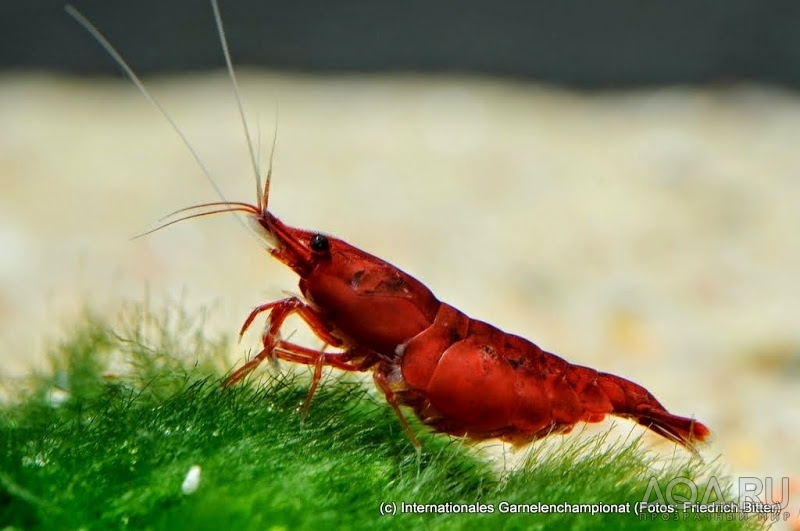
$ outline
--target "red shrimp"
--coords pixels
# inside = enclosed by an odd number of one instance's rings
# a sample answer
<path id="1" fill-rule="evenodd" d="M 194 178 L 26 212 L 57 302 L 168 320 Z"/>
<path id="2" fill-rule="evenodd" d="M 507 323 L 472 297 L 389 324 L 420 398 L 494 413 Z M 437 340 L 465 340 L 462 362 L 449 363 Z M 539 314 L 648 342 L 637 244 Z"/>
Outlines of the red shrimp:
<path id="1" fill-rule="evenodd" d="M 315 367 L 304 410 L 304 414 L 321 379 L 322 369 L 327 366 L 346 371 L 369 371 L 416 448 L 421 447 L 400 406 L 409 406 L 420 420 L 437 431 L 474 440 L 497 438 L 519 446 L 554 433 L 568 433 L 578 422 L 601 422 L 607 414 L 628 418 L 698 454 L 694 443 L 704 441 L 712 434 L 706 426 L 690 418 L 673 415 L 645 388 L 621 377 L 573 364 L 527 340 L 470 317 L 438 299 L 427 286 L 395 266 L 331 235 L 287 226 L 268 209 L 271 166 L 262 188 L 247 125 L 243 122 L 256 174 L 257 204 L 226 201 L 177 126 L 105 38 L 74 8 L 67 8 L 71 15 L 92 33 L 175 128 L 199 162 L 222 201 L 193 206 L 174 213 L 190 213 L 159 228 L 188 219 L 225 212 L 242 212 L 254 231 L 267 243 L 268 253 L 298 274 L 301 297 L 294 296 L 260 305 L 251 312 L 240 329 L 240 337 L 260 314 L 268 313 L 260 352 L 225 380 L 225 386 L 239 382 L 265 359 L 279 359 Z M 292 313 L 300 317 L 324 344 L 323 349 L 313 349 L 280 338 L 283 323 Z M 242 107 L 216 0 L 212 0 L 217 26 L 241 114 Z M 327 347 L 337 348 L 339 352 L 326 352 Z"/>
<path id="2" fill-rule="evenodd" d="M 263 350 L 226 379 L 225 385 L 237 383 L 266 359 L 273 358 L 315 366 L 306 406 L 310 403 L 325 365 L 348 371 L 372 371 L 375 382 L 388 401 L 414 444 L 420 446 L 400 407 L 410 406 L 421 421 L 437 431 L 476 440 L 498 438 L 519 446 L 553 433 L 568 433 L 577 422 L 600 422 L 607 414 L 629 418 L 696 453 L 695 442 L 704 441 L 712 432 L 704 425 L 692 419 L 671 414 L 645 388 L 624 378 L 570 363 L 523 338 L 469 317 L 449 304 L 439 301 L 427 286 L 393 265 L 332 236 L 288 226 L 267 209 L 268 180 L 257 205 L 234 202 L 209 203 L 192 208 L 216 208 L 193 217 L 232 210 L 246 213 L 253 226 L 270 246 L 268 253 L 298 274 L 301 297 L 289 297 L 256 307 L 246 319 L 239 334 L 243 334 L 259 314 L 269 312 L 262 338 Z M 280 329 L 287 316 L 297 314 L 324 344 L 341 350 L 332 354 L 280 339 Z"/>

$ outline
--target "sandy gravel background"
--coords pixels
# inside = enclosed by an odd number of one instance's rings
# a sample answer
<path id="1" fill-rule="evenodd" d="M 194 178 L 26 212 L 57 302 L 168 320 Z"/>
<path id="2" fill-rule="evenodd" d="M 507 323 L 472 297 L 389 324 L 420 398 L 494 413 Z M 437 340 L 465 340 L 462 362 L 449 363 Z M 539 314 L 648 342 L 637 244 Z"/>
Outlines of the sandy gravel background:
<path id="1" fill-rule="evenodd" d="M 260 125 L 265 161 L 278 101 L 280 108 L 272 207 L 288 223 L 333 233 L 398 265 L 431 286 L 438 296 L 472 315 L 529 338 L 572 361 L 620 374 L 646 386 L 674 413 L 697 416 L 714 430 L 717 439 L 706 455 L 721 454 L 732 475 L 792 476 L 794 499 L 800 498 L 800 237 L 800 97 L 795 93 L 764 87 L 647 90 L 631 92 L 579 93 L 527 84 L 458 77 L 308 77 L 244 71 L 242 81 L 249 116 Z M 189 311 L 212 308 L 208 334 L 234 333 L 252 306 L 296 289 L 296 277 L 268 258 L 250 236 L 225 217 L 188 222 L 135 241 L 128 239 L 176 208 L 217 199 L 191 157 L 169 126 L 129 83 L 19 74 L 0 77 L 0 340 L 3 374 L 20 375 L 40 362 L 43 346 L 70 328 L 84 303 L 115 316 L 125 301 L 141 301 L 147 289 L 154 301 L 179 300 Z M 175 116 L 229 199 L 253 200 L 253 180 L 229 86 L 222 73 L 148 80 L 153 92 Z M 243 346 L 231 346 L 232 364 L 258 339 L 255 333 Z"/>

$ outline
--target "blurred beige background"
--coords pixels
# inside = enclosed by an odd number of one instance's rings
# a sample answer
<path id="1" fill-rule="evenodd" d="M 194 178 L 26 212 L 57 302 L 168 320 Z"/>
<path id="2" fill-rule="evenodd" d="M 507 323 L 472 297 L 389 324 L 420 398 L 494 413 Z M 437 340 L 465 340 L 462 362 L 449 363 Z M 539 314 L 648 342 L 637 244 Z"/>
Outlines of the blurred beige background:
<path id="1" fill-rule="evenodd" d="M 243 71 L 241 83 L 252 127 L 259 126 L 265 161 L 279 103 L 278 134 L 271 207 L 285 222 L 334 234 L 401 267 L 429 285 L 439 297 L 472 315 L 524 336 L 573 362 L 620 374 L 647 387 L 675 414 L 694 415 L 712 428 L 717 439 L 704 455 L 721 454 L 732 475 L 791 476 L 796 501 L 800 479 L 800 237 L 800 95 L 772 88 L 743 86 L 703 90 L 678 88 L 624 92 L 573 92 L 529 84 L 461 77 L 313 77 Z M 160 217 L 176 209 L 217 198 L 177 135 L 129 82 L 17 74 L 0 77 L 0 344 L 4 375 L 21 375 L 40 362 L 44 345 L 68 332 L 84 304 L 116 316 L 124 301 L 141 301 L 148 289 L 155 303 L 178 299 L 189 312 L 211 307 L 208 334 L 234 334 L 252 306 L 296 290 L 296 277 L 265 255 L 256 241 L 226 216 L 190 221 L 131 242 L 130 237 L 155 226 Z M 252 201 L 253 179 L 229 83 L 222 73 L 147 80 L 153 92 L 175 117 L 229 199 Z M 258 340 L 255 332 L 240 346 L 231 346 L 231 364 Z"/>

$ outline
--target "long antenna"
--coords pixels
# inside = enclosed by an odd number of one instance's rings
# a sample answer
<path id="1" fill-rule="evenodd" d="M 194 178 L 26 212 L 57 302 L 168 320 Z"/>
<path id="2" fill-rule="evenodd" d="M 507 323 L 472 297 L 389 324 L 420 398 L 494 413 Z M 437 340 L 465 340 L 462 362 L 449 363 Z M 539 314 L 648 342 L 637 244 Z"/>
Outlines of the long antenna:
<path id="1" fill-rule="evenodd" d="M 262 203 L 261 184 L 261 180 L 259 167 L 252 139 L 245 115 L 244 108 L 235 72 L 232 63 L 227 40 L 219 7 L 217 0 L 211 0 L 216 25 L 227 68 L 232 84 L 240 117 L 243 127 L 254 173 L 256 181 L 257 201 L 257 205 L 260 209 L 264 207 Z"/>
<path id="2" fill-rule="evenodd" d="M 158 101 L 151 94 L 137 75 L 111 43 L 104 36 L 85 16 L 70 4 L 65 6 L 65 11 L 74 19 L 88 32 L 92 35 L 95 39 L 124 71 L 137 88 L 159 111 L 179 136 L 200 167 L 207 180 L 219 197 L 224 201 L 227 200 L 200 157 L 194 148 L 171 116 Z"/>
<path id="3" fill-rule="evenodd" d="M 261 196 L 263 204 L 259 205 L 265 210 L 267 210 L 269 201 L 269 193 L 272 175 L 275 150 L 278 131 L 278 107 L 276 102 L 273 135 L 271 146 L 268 169 L 264 185 L 263 192 Z"/>
<path id="4" fill-rule="evenodd" d="M 228 201 L 197 152 L 172 117 L 154 96 L 149 91 L 138 76 L 104 35 L 81 13 L 74 6 L 67 4 L 64 10 L 89 33 L 124 71 L 129 78 L 150 103 L 155 106 L 182 140 L 201 169 L 206 179 L 223 203 L 236 204 Z M 216 0 L 212 0 L 216 19 L 230 75 L 233 82 L 241 117 L 251 154 L 253 155 L 253 149 L 239 94 L 222 27 Z M 267 247 L 261 237 L 237 215 L 236 220 L 263 246 Z M 133 239 L 152 233 L 173 223 L 169 222 L 145 233 L 137 235 Z M 257 184 L 260 188 L 260 181 L 254 156 L 252 157 L 256 172 Z M 239 209 L 232 205 L 227 211 L 234 212 Z M 259 208 L 261 203 L 259 192 Z M 221 208 L 219 212 L 226 211 Z"/>

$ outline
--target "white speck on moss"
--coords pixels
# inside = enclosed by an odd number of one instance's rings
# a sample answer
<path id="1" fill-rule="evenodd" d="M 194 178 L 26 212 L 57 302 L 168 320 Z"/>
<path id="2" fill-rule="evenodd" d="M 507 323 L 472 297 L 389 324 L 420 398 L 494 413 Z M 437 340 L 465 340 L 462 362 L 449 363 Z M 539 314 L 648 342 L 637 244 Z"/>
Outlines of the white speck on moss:
<path id="1" fill-rule="evenodd" d="M 201 467 L 198 465 L 191 466 L 184 479 L 181 488 L 184 495 L 191 495 L 198 489 L 201 477 Z"/>

